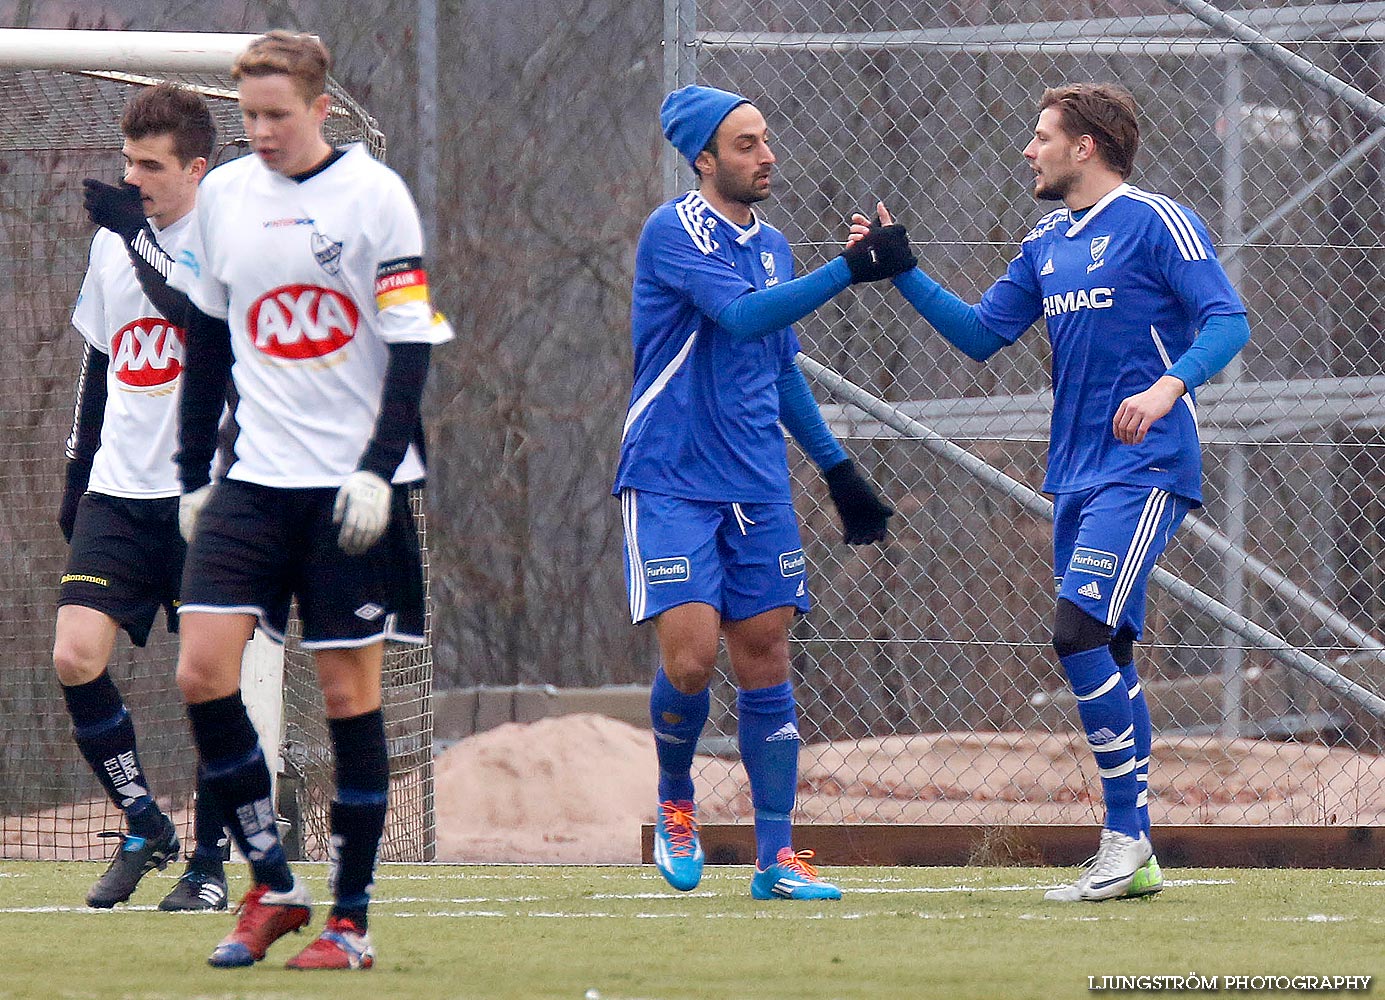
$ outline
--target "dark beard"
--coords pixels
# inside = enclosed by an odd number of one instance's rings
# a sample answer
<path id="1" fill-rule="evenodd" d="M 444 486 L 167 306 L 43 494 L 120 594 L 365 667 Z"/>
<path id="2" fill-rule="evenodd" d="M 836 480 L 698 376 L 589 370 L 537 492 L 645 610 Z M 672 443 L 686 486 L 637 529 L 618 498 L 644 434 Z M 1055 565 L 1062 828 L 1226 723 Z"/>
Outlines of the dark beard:
<path id="1" fill-rule="evenodd" d="M 753 180 L 743 186 L 739 186 L 721 191 L 722 195 L 729 200 L 737 202 L 747 206 L 751 206 L 767 199 L 771 195 L 767 189 L 764 193 L 758 192 L 755 187 L 755 181 Z"/>
<path id="2" fill-rule="evenodd" d="M 1042 188 L 1035 191 L 1033 196 L 1039 201 L 1061 201 L 1065 199 L 1073 184 L 1073 178 L 1069 177 L 1060 183 L 1052 184 L 1047 184 Z"/>

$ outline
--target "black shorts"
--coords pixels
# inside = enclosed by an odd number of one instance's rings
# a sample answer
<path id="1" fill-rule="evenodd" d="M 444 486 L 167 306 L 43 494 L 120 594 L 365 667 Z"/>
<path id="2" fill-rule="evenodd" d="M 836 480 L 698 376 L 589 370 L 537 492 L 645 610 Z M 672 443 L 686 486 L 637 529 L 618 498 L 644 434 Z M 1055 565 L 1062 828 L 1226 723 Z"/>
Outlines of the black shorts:
<path id="1" fill-rule="evenodd" d="M 182 610 L 255 614 L 266 633 L 281 643 L 285 637 L 292 598 L 297 598 L 305 648 L 357 647 L 385 638 L 418 645 L 424 642 L 424 593 L 420 550 L 407 485 L 394 486 L 390 523 L 380 541 L 364 554 L 346 555 L 337 544 L 339 527 L 332 519 L 336 488 L 275 488 L 233 480 L 219 481 L 199 517 L 183 579 Z"/>
<path id="2" fill-rule="evenodd" d="M 61 579 L 58 606 L 73 605 L 90 608 L 108 615 L 122 627 L 136 646 L 144 647 L 160 607 L 165 608 L 168 631 L 177 632 L 176 612 L 186 547 L 178 529 L 178 498 L 129 499 L 88 492 L 80 499 L 72 536 L 67 568 Z"/>

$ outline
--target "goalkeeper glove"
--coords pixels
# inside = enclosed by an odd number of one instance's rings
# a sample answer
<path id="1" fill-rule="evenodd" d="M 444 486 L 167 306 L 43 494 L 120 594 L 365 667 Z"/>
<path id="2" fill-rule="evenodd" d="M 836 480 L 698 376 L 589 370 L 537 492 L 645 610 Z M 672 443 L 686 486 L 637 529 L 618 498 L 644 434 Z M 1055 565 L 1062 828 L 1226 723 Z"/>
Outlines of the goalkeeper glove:
<path id="1" fill-rule="evenodd" d="M 392 491 L 389 483 L 375 473 L 359 469 L 349 476 L 338 491 L 333 512 L 333 522 L 341 525 L 338 541 L 339 547 L 348 555 L 359 555 L 371 548 L 382 536 L 389 522 Z"/>
<path id="2" fill-rule="evenodd" d="M 896 512 L 881 501 L 869 482 L 859 473 L 852 460 L 848 458 L 824 472 L 831 497 L 842 521 L 844 544 L 861 545 L 883 541 L 887 534 L 887 521 Z"/>
<path id="3" fill-rule="evenodd" d="M 91 178 L 83 179 L 84 195 L 83 201 L 89 217 L 94 224 L 112 231 L 126 240 L 133 240 L 135 235 L 147 224 L 139 188 L 128 184 L 113 186 Z"/>
<path id="4" fill-rule="evenodd" d="M 179 530 L 185 542 L 191 543 L 199 517 L 212 492 L 214 483 L 207 483 L 189 493 L 182 494 L 179 501 L 178 516 Z"/>
<path id="5" fill-rule="evenodd" d="M 891 278 L 917 267 L 918 261 L 909 246 L 907 231 L 903 225 L 893 224 L 886 226 L 873 226 L 865 236 L 841 254 L 850 270 L 852 283 L 872 282 Z"/>

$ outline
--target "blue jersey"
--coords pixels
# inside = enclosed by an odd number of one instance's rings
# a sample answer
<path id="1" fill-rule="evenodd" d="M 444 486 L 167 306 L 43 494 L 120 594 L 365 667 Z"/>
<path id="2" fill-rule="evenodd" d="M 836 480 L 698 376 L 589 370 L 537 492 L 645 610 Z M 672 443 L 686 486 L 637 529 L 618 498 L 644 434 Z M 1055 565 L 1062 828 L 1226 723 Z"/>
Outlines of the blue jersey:
<path id="1" fill-rule="evenodd" d="M 1113 415 L 1124 398 L 1150 388 L 1190 346 L 1208 317 L 1246 312 L 1217 258 L 1206 227 L 1193 211 L 1166 198 L 1122 183 L 1074 223 L 1066 208 L 1049 213 L 1026 235 L 1004 278 L 990 288 L 977 309 L 982 324 L 1011 344 L 1044 315 L 1052 348 L 1053 408 L 1045 492 L 1064 493 L 1112 483 L 1155 486 L 1201 503 L 1201 458 L 1193 393 L 1186 394 L 1165 417 L 1154 423 L 1141 445 L 1124 445 L 1113 435 Z"/>
<path id="2" fill-rule="evenodd" d="M 745 230 L 718 214 L 695 190 L 660 206 L 646 221 L 637 249 L 632 304 L 633 388 L 623 429 L 621 456 L 613 493 L 628 487 L 692 500 L 769 503 L 791 503 L 785 436 L 779 424 L 778 378 L 800 350 L 791 326 L 758 339 L 737 341 L 715 321 L 731 302 L 749 292 L 769 287 L 793 278 L 793 254 L 783 234 L 757 219 Z"/>

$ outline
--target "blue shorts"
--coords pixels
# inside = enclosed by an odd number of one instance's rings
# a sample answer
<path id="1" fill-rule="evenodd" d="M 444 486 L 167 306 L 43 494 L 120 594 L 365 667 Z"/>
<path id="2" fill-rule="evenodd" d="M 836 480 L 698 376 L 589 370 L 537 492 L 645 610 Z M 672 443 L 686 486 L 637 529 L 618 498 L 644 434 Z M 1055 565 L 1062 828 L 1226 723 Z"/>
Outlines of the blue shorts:
<path id="1" fill-rule="evenodd" d="M 1156 562 L 1193 503 L 1186 498 L 1155 487 L 1111 484 L 1076 492 L 1054 495 L 1054 569 L 1058 595 L 1117 631 L 1126 626 L 1138 640 L 1143 632 L 1148 578 Z"/>
<path id="2" fill-rule="evenodd" d="M 777 607 L 793 606 L 802 614 L 811 606 L 806 584 L 806 562 L 793 505 L 695 501 L 626 488 L 620 494 L 625 535 L 626 573 L 632 621 L 638 624 L 678 605 L 696 602 L 715 607 L 724 621 L 741 621 Z"/>

